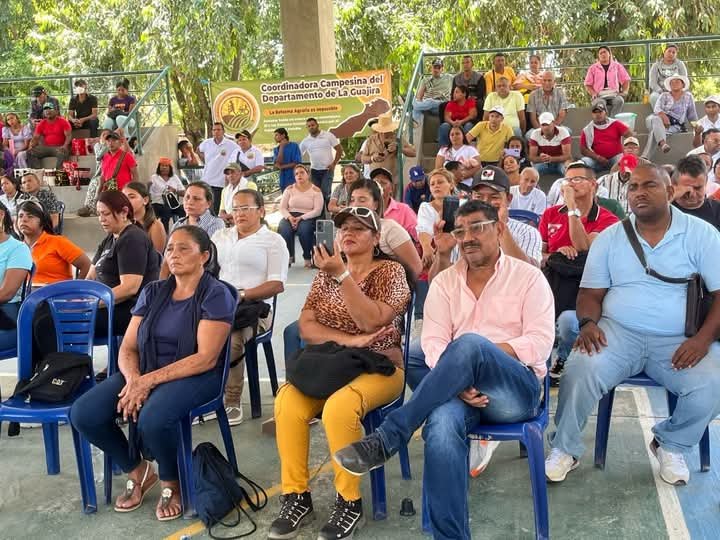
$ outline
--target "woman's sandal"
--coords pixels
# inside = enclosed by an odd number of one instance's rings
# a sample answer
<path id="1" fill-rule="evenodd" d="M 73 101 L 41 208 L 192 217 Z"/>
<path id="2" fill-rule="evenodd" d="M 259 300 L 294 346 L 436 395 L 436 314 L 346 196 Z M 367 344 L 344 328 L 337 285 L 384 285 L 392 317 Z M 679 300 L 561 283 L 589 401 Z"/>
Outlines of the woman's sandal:
<path id="1" fill-rule="evenodd" d="M 152 468 L 150 463 L 146 461 L 146 468 L 142 480 L 139 484 L 141 492 L 141 497 L 136 505 L 129 507 L 121 507 L 116 504 L 114 508 L 116 512 L 123 513 L 131 512 L 139 508 L 142 504 L 146 495 L 157 483 L 159 479 Z M 124 494 L 117 498 L 123 497 L 126 500 L 132 497 L 136 487 L 138 487 L 138 483 L 131 479 L 127 479 L 126 486 Z M 149 485 L 146 484 L 150 477 Z"/>
<path id="2" fill-rule="evenodd" d="M 174 493 L 174 489 L 167 487 L 162 489 L 160 501 L 156 510 L 156 516 L 159 521 L 169 521 L 174 520 L 182 516 L 182 503 L 177 503 L 180 508 L 179 512 L 176 514 L 161 517 L 157 515 L 157 510 L 166 510 L 170 506 Z"/>

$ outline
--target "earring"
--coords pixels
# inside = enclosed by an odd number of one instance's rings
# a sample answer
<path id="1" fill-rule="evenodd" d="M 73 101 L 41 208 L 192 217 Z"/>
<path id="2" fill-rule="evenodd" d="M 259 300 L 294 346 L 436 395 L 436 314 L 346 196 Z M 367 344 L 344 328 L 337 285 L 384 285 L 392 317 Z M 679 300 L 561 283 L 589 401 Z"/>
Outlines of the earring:
<path id="1" fill-rule="evenodd" d="M 374 246 L 373 255 L 375 257 L 379 257 L 381 253 L 381 249 L 380 251 L 378 244 Z"/>

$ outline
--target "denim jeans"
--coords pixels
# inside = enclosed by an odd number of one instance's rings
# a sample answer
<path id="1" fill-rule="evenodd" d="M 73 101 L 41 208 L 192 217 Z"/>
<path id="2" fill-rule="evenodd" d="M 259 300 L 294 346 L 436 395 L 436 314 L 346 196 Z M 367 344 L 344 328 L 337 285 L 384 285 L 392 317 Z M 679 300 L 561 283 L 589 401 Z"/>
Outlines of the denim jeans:
<path id="1" fill-rule="evenodd" d="M 138 417 L 137 430 L 142 441 L 143 453 L 148 459 L 154 458 L 158 463 L 158 474 L 162 481 L 178 480 L 177 455 L 180 419 L 187 416 L 192 409 L 209 401 L 220 394 L 221 376 L 216 368 L 201 374 L 164 383 L 153 389 L 144 404 Z M 125 377 L 120 373 L 116 373 L 78 398 L 70 410 L 71 423 L 91 443 L 111 456 L 124 472 L 129 473 L 140 464 L 140 458 L 131 459 L 127 438 L 116 422 L 116 408 L 119 400 L 118 395 L 125 385 Z"/>
<path id="2" fill-rule="evenodd" d="M 450 145 L 449 135 L 452 125 L 444 121 L 439 127 L 438 134 L 438 142 L 440 147 L 446 146 Z M 463 132 L 466 133 L 476 125 L 472 122 L 466 122 L 462 127 Z"/>
<path id="3" fill-rule="evenodd" d="M 429 289 L 429 283 L 427 279 L 421 279 L 416 282 L 416 295 L 414 311 L 414 315 L 415 319 L 423 319 L 424 315 L 424 306 L 425 302 Z"/>
<path id="4" fill-rule="evenodd" d="M 287 219 L 283 218 L 280 222 L 278 227 L 278 231 L 285 241 L 291 258 L 295 258 L 295 236 L 298 235 L 303 253 L 303 258 L 306 262 L 311 260 L 312 251 L 315 241 L 315 227 L 316 219 L 301 220 L 298 225 L 296 230 L 293 229 L 290 223 Z M 300 213 L 292 213 L 296 216 L 301 215 Z"/>
<path id="5" fill-rule="evenodd" d="M 655 438 L 664 449 L 674 452 L 686 452 L 698 443 L 709 422 L 720 413 L 720 394 L 717 390 L 720 385 L 720 344 L 714 341 L 707 354 L 695 367 L 677 371 L 671 365 L 672 356 L 680 345 L 687 339 L 683 336 L 651 336 L 630 330 L 607 318 L 602 318 L 598 324 L 605 334 L 608 346 L 591 356 L 576 350 L 570 354 L 564 370 L 555 420 L 557 431 L 550 436 L 550 445 L 578 458 L 583 454 L 582 432 L 589 416 L 596 408 L 601 397 L 628 377 L 643 371 L 659 384 L 679 397 L 673 416 L 655 425 L 653 431 Z"/>
<path id="6" fill-rule="evenodd" d="M 575 310 L 566 310 L 561 313 L 556 322 L 558 338 L 557 353 L 558 359 L 567 360 L 572 350 L 573 345 L 579 334 L 579 322 L 577 319 Z"/>
<path id="7" fill-rule="evenodd" d="M 507 354 L 485 338 L 476 334 L 465 334 L 452 341 L 441 356 L 435 368 L 430 370 L 422 366 L 424 356 L 416 341 L 411 346 L 411 356 L 407 374 L 409 384 L 417 386 L 410 400 L 402 407 L 390 413 L 378 430 L 386 449 L 392 452 L 408 441 L 416 429 L 424 422 L 423 437 L 425 442 L 424 457 L 424 479 L 434 539 L 470 539 L 467 496 L 468 484 L 468 432 L 479 423 L 504 423 L 522 421 L 537 414 L 540 400 L 541 386 L 533 371 Z M 475 388 L 491 400 L 486 408 L 474 408 L 458 398 L 458 394 L 469 387 Z"/>
<path id="8" fill-rule="evenodd" d="M 439 100 L 431 98 L 425 98 L 422 100 L 417 100 L 416 97 L 413 101 L 413 110 L 412 115 L 414 121 L 419 122 L 421 121 L 424 112 L 428 111 L 437 115 L 439 111 L 439 106 L 446 101 L 444 100 Z"/>
<path id="9" fill-rule="evenodd" d="M 533 164 L 533 168 L 541 175 L 545 175 L 556 174 L 561 176 L 564 175 L 564 164 L 559 162 L 552 162 L 550 163 L 537 163 Z"/>
<path id="10" fill-rule="evenodd" d="M 324 201 L 326 207 L 329 201 L 332 189 L 333 175 L 334 171 L 329 169 L 311 169 L 311 182 L 322 191 Z"/>
<path id="11" fill-rule="evenodd" d="M 286 326 L 283 332 L 284 352 L 285 363 L 287 364 L 289 358 L 298 350 L 302 347 L 301 338 L 300 338 L 298 321 L 296 320 Z"/>
<path id="12" fill-rule="evenodd" d="M 608 163 L 606 166 L 601 164 L 597 161 L 591 158 L 586 156 L 580 159 L 589 167 L 593 169 L 597 173 L 608 171 L 616 164 L 618 163 L 623 154 L 618 154 L 608 159 Z"/>
<path id="13" fill-rule="evenodd" d="M 8 329 L 0 330 L 0 350 L 5 350 L 17 347 L 17 328 Z M 14 302 L 10 303 L 7 303 L 0 305 L 0 311 L 3 311 L 3 316 L 11 321 L 17 321 L 20 306 L 20 302 Z"/>

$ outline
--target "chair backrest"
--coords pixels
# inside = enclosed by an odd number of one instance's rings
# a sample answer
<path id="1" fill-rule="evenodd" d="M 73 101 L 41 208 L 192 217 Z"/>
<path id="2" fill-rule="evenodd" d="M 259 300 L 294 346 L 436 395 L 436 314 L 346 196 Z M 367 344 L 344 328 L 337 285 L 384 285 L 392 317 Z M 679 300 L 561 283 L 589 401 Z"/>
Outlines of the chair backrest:
<path id="1" fill-rule="evenodd" d="M 532 225 L 537 228 L 539 225 L 540 220 L 540 216 L 533 212 L 527 210 L 517 209 L 509 209 L 508 214 L 509 218 L 524 222 Z"/>
<path id="2" fill-rule="evenodd" d="M 416 296 L 414 289 L 411 293 L 411 297 L 405 314 L 404 327 L 404 335 L 405 341 L 403 347 L 403 359 L 404 377 L 402 390 L 399 396 L 394 400 L 382 407 L 383 410 L 391 410 L 401 405 L 404 401 L 405 392 L 407 377 L 407 369 L 409 361 L 410 339 L 411 330 L 414 316 L 414 307 Z"/>
<path id="3" fill-rule="evenodd" d="M 59 211 L 58 224 L 55 230 L 56 234 L 62 234 L 64 226 L 64 214 L 66 206 L 62 200 L 58 202 L 59 207 Z"/>
<path id="4" fill-rule="evenodd" d="M 224 389 L 226 384 L 229 373 L 230 361 L 231 340 L 232 328 L 222 351 L 218 359 L 224 361 L 224 366 L 223 371 L 221 388 Z M 238 298 L 238 291 L 233 285 L 221 280 L 221 282 L 228 288 L 236 303 Z M 273 311 L 273 320 L 274 322 L 275 315 Z"/>
<path id="5" fill-rule="evenodd" d="M 32 290 L 32 280 L 36 271 L 36 266 L 33 262 L 31 268 L 22 284 L 21 293 L 21 302 L 23 302 L 27 296 Z"/>
<path id="6" fill-rule="evenodd" d="M 276 309 L 277 305 L 277 295 L 273 296 L 272 311 L 271 324 L 269 329 L 264 332 L 257 334 L 260 335 L 264 335 L 268 334 L 272 335 L 274 328 L 274 324 L 277 317 L 277 311 Z"/>
<path id="7" fill-rule="evenodd" d="M 55 326 L 57 350 L 85 354 L 92 356 L 97 312 L 101 301 L 106 306 L 108 319 L 107 336 L 113 336 L 114 295 L 109 287 L 97 281 L 74 281 L 70 280 L 47 285 L 35 291 L 27 297 L 21 306 L 18 317 L 18 371 L 20 379 L 29 378 L 32 373 L 32 348 L 33 318 L 38 307 L 43 303 L 47 303 Z M 113 349 L 109 348 L 109 363 L 115 362 Z"/>

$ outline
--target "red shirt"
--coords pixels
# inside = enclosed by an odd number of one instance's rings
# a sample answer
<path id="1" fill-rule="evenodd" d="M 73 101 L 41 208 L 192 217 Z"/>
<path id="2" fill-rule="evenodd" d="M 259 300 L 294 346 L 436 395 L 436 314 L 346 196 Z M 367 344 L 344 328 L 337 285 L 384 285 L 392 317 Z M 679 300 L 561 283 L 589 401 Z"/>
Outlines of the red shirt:
<path id="1" fill-rule="evenodd" d="M 46 118 L 41 120 L 35 129 L 35 134 L 44 136 L 44 145 L 53 147 L 62 146 L 65 144 L 65 133 L 72 130 L 70 123 L 64 117 L 56 117 L 55 120 L 51 121 Z"/>
<path id="2" fill-rule="evenodd" d="M 562 127 L 555 127 L 553 135 L 551 139 L 548 139 L 543 136 L 540 129 L 537 129 L 532 132 L 529 141 L 529 146 L 534 146 L 538 147 L 538 156 L 543 153 L 544 153 L 550 156 L 562 156 L 562 145 L 571 145 L 572 140 L 566 128 L 561 126 Z"/>
<path id="3" fill-rule="evenodd" d="M 560 248 L 572 245 L 569 229 L 569 219 L 567 205 L 558 205 L 546 209 L 541 218 L 539 225 L 539 231 L 543 242 L 547 244 L 549 253 L 554 253 Z M 580 218 L 586 233 L 599 233 L 620 220 L 614 214 L 594 203 L 588 215 L 589 216 Z"/>
<path id="4" fill-rule="evenodd" d="M 137 164 L 132 152 L 125 152 L 121 149 L 114 154 L 107 152 L 102 159 L 101 166 L 102 176 L 103 180 L 109 180 L 113 175 L 118 160 L 123 153 L 126 153 L 116 177 L 118 186 L 118 190 L 122 190 L 132 180 L 131 171 Z"/>
<path id="5" fill-rule="evenodd" d="M 594 139 L 591 148 L 594 152 L 605 158 L 609 159 L 623 152 L 622 140 L 622 136 L 628 131 L 628 127 L 623 123 L 619 121 L 614 121 L 611 125 L 606 128 L 601 130 L 594 127 Z M 586 136 L 584 130 L 581 134 L 580 143 L 581 148 L 587 147 Z"/>
<path id="6" fill-rule="evenodd" d="M 468 98 L 463 105 L 460 105 L 454 101 L 448 102 L 445 108 L 446 114 L 450 113 L 450 118 L 454 121 L 461 120 L 469 116 L 471 109 L 476 109 L 476 100 Z"/>

